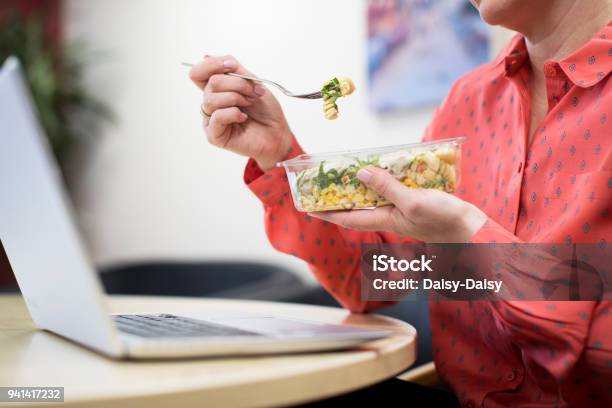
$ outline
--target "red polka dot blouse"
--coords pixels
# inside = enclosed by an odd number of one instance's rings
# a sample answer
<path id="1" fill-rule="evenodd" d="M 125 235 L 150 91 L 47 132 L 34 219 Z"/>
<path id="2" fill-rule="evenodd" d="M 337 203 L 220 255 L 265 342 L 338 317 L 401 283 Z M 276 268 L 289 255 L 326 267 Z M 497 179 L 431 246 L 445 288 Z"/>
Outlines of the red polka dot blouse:
<path id="1" fill-rule="evenodd" d="M 609 75 L 612 69 L 612 25 L 608 25 L 583 47 L 561 61 L 547 61 L 544 67 L 547 88 L 548 112 L 527 145 L 530 123 L 530 68 L 524 38 L 517 35 L 495 60 L 478 68 L 457 81 L 436 113 L 424 136 L 427 141 L 464 135 L 468 139 L 463 147 L 462 176 L 456 195 L 482 209 L 490 218 L 473 238 L 473 242 L 582 243 L 612 244 L 612 82 Z M 447 301 L 430 303 L 433 348 L 437 371 L 465 406 L 516 406 L 529 403 L 533 406 L 612 406 L 612 305 L 608 302 Z M 295 211 L 283 169 L 278 168 L 263 172 L 252 159 L 245 170 L 245 182 L 264 205 L 266 232 L 272 245 L 278 250 L 305 260 L 320 283 L 345 307 L 355 312 L 363 312 L 385 306 L 385 302 L 361 301 L 359 262 L 361 243 L 413 241 L 384 232 L 362 232 L 347 230 Z M 290 153 L 290 157 L 303 153 L 295 141 Z"/>

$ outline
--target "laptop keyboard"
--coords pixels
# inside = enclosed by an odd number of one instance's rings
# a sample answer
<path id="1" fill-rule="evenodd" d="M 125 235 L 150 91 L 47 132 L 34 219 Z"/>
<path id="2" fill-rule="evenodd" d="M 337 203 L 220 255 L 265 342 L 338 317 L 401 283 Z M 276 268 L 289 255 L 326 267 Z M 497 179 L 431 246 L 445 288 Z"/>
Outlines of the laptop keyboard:
<path id="1" fill-rule="evenodd" d="M 171 314 L 161 314 L 151 315 L 145 314 L 131 315 L 114 315 L 112 316 L 119 331 L 133 335 L 150 338 L 167 337 L 215 337 L 238 336 L 260 336 L 261 334 L 223 325 L 195 319 L 188 318 Z"/>

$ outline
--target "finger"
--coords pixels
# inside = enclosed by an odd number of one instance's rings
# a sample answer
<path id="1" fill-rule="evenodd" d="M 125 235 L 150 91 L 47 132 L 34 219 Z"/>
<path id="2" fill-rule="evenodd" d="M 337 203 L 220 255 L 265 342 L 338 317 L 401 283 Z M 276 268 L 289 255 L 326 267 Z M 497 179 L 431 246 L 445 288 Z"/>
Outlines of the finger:
<path id="1" fill-rule="evenodd" d="M 358 171 L 357 176 L 366 186 L 385 198 L 392 203 L 397 206 L 410 200 L 416 198 L 412 197 L 414 192 L 415 191 L 407 187 L 386 171 L 382 169 L 373 166 L 369 166 Z"/>
<path id="2" fill-rule="evenodd" d="M 213 93 L 211 94 L 205 93 L 203 100 L 202 107 L 205 112 L 210 115 L 217 110 L 236 106 L 237 107 L 246 107 L 252 105 L 252 97 L 250 101 L 247 97 L 235 92 L 222 92 L 220 93 Z"/>
<path id="3" fill-rule="evenodd" d="M 213 93 L 220 92 L 236 92 L 251 97 L 257 97 L 262 95 L 260 87 L 248 80 L 242 78 L 221 74 L 214 74 L 209 79 L 204 89 L 205 92 Z"/>
<path id="4" fill-rule="evenodd" d="M 336 224 L 345 228 L 366 231 L 379 231 L 384 230 L 391 231 L 394 229 L 393 216 L 393 211 L 398 211 L 393 207 L 379 207 L 372 210 L 337 211 L 321 212 L 310 213 L 311 216 Z"/>
<path id="5" fill-rule="evenodd" d="M 209 115 L 205 109 L 203 104 L 200 105 L 200 110 L 202 118 L 204 124 L 204 128 L 206 128 L 208 126 L 211 116 L 212 115 Z"/>
<path id="6" fill-rule="evenodd" d="M 227 142 L 223 140 L 223 136 L 228 126 L 245 122 L 249 117 L 237 107 L 231 107 L 229 108 L 219 109 L 213 112 L 209 121 L 207 128 L 207 136 L 210 143 L 217 146 L 221 146 Z"/>
<path id="7" fill-rule="evenodd" d="M 239 65 L 235 58 L 229 55 L 227 55 L 218 57 L 210 56 L 206 58 L 201 62 L 193 66 L 190 71 L 190 78 L 200 89 L 204 88 L 210 77 L 216 74 L 223 74 L 229 72 L 233 72 L 238 69 Z"/>

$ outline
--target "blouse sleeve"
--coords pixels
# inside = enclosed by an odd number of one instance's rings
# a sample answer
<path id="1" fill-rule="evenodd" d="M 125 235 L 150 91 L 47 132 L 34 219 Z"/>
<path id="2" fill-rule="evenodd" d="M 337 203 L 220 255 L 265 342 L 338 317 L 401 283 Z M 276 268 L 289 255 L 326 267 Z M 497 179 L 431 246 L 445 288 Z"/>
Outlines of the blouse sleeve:
<path id="1" fill-rule="evenodd" d="M 590 301 L 543 301 L 500 300 L 487 302 L 499 330 L 511 339 L 513 343 L 523 351 L 527 360 L 547 369 L 552 376 L 559 380 L 565 379 L 579 359 L 585 347 L 596 302 Z M 526 257 L 524 246 L 518 245 L 507 245 L 513 253 L 503 257 L 510 260 L 509 270 L 495 271 L 493 267 L 484 273 L 502 273 L 502 280 L 511 282 L 513 277 L 524 280 L 524 276 L 514 276 L 513 271 L 534 271 L 538 274 L 553 270 L 554 265 L 559 265 L 559 260 L 548 253 L 538 253 L 538 249 L 527 249 L 530 257 Z M 471 243 L 526 244 L 490 218 L 472 238 Z M 525 289 L 532 285 L 518 282 L 512 290 Z M 521 298 L 516 293 L 512 298 Z"/>

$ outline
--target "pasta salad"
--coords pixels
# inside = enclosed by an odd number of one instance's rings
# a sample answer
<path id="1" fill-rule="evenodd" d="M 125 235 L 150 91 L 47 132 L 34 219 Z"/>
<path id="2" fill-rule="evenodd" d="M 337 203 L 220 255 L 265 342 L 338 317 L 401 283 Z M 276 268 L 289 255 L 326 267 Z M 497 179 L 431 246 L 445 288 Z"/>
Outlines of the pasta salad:
<path id="1" fill-rule="evenodd" d="M 374 166 L 384 169 L 407 187 L 436 189 L 451 193 L 455 191 L 458 180 L 457 170 L 459 157 L 459 143 L 449 142 L 422 148 L 404 148 L 373 154 L 364 154 L 353 156 L 327 157 L 319 161 L 311 160 L 311 166 L 297 165 L 297 169 L 288 164 L 283 164 L 287 170 L 293 193 L 295 205 L 298 210 L 305 212 L 372 208 L 391 204 L 361 182 L 356 175 L 360 169 L 369 166 Z"/>

